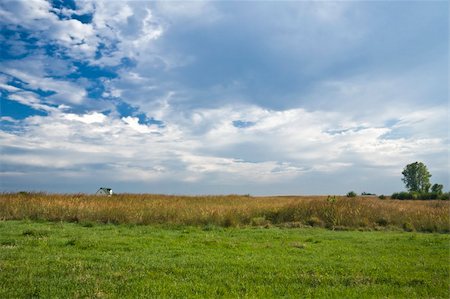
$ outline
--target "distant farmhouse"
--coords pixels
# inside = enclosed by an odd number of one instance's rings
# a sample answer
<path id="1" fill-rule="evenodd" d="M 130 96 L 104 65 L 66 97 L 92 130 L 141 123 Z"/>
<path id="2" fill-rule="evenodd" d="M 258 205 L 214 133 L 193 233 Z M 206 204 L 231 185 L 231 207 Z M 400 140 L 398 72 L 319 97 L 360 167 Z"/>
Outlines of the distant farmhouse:
<path id="1" fill-rule="evenodd" d="M 98 195 L 105 195 L 109 196 L 113 195 L 113 192 L 111 188 L 102 187 L 100 188 L 99 188 L 95 194 Z"/>

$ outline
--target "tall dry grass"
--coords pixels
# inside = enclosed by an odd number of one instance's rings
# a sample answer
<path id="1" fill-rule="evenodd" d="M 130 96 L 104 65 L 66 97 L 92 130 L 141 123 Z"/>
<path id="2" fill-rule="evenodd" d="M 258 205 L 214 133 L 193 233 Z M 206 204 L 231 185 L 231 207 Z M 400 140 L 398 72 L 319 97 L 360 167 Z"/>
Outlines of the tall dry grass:
<path id="1" fill-rule="evenodd" d="M 79 194 L 11 193 L 2 193 L 0 197 L 0 220 L 12 220 L 25 219 L 59 221 L 146 224 L 193 225 L 241 226 L 254 225 L 258 226 L 269 225 L 279 225 L 287 227 L 295 227 L 308 225 L 338 229 L 357 229 L 400 228 L 408 231 L 412 230 L 428 232 L 450 232 L 450 201 L 412 201 L 382 200 L 370 197 L 347 198 L 343 197 L 329 198 L 322 196 L 260 197 L 231 195 L 227 196 L 177 196 L 142 194 L 121 194 L 110 197 Z"/>

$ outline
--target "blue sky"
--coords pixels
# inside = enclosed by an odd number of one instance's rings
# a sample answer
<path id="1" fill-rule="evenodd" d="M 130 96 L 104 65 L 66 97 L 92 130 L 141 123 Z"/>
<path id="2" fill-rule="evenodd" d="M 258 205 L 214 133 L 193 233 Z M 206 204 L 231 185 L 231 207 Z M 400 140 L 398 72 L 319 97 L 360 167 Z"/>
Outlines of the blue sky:
<path id="1" fill-rule="evenodd" d="M 117 192 L 144 192 L 178 194 L 342 194 L 351 190 L 389 194 L 403 189 L 400 172 L 407 163 L 423 160 L 433 175 L 432 182 L 450 186 L 449 176 L 448 1 L 276 1 L 189 1 L 35 1 L 4 1 L 0 2 L 1 50 L 0 88 L 1 94 L 1 191 L 95 192 L 100 186 L 110 187 Z"/>

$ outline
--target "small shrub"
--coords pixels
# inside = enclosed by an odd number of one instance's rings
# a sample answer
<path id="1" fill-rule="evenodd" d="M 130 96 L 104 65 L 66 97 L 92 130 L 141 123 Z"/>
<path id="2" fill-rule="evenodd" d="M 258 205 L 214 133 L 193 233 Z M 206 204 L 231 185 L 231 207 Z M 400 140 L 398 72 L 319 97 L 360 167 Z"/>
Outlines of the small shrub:
<path id="1" fill-rule="evenodd" d="M 386 196 L 384 195 L 380 195 L 378 198 L 382 200 L 386 199 Z"/>
<path id="2" fill-rule="evenodd" d="M 347 197 L 355 197 L 358 195 L 353 191 L 351 191 L 347 193 Z"/>

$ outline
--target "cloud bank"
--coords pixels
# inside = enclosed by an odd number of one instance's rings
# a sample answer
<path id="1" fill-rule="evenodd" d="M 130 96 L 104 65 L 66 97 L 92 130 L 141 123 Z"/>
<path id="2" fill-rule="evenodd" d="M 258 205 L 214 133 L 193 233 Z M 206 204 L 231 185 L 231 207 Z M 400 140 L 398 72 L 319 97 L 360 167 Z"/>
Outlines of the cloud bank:
<path id="1" fill-rule="evenodd" d="M 441 9 L 448 3 L 339 3 L 315 2 L 285 3 L 276 6 L 266 2 L 182 2 L 30 1 L 7 1 L 0 4 L 1 40 L 2 44 L 0 82 L 2 109 L 0 139 L 2 144 L 1 161 L 1 187 L 3 191 L 32 190 L 67 192 L 93 192 L 101 185 L 110 186 L 120 192 L 296 194 L 321 194 L 344 193 L 350 190 L 387 193 L 401 189 L 400 172 L 407 163 L 421 160 L 428 165 L 436 182 L 449 184 L 448 133 L 448 19 Z M 375 16 L 387 12 L 380 20 Z"/>

